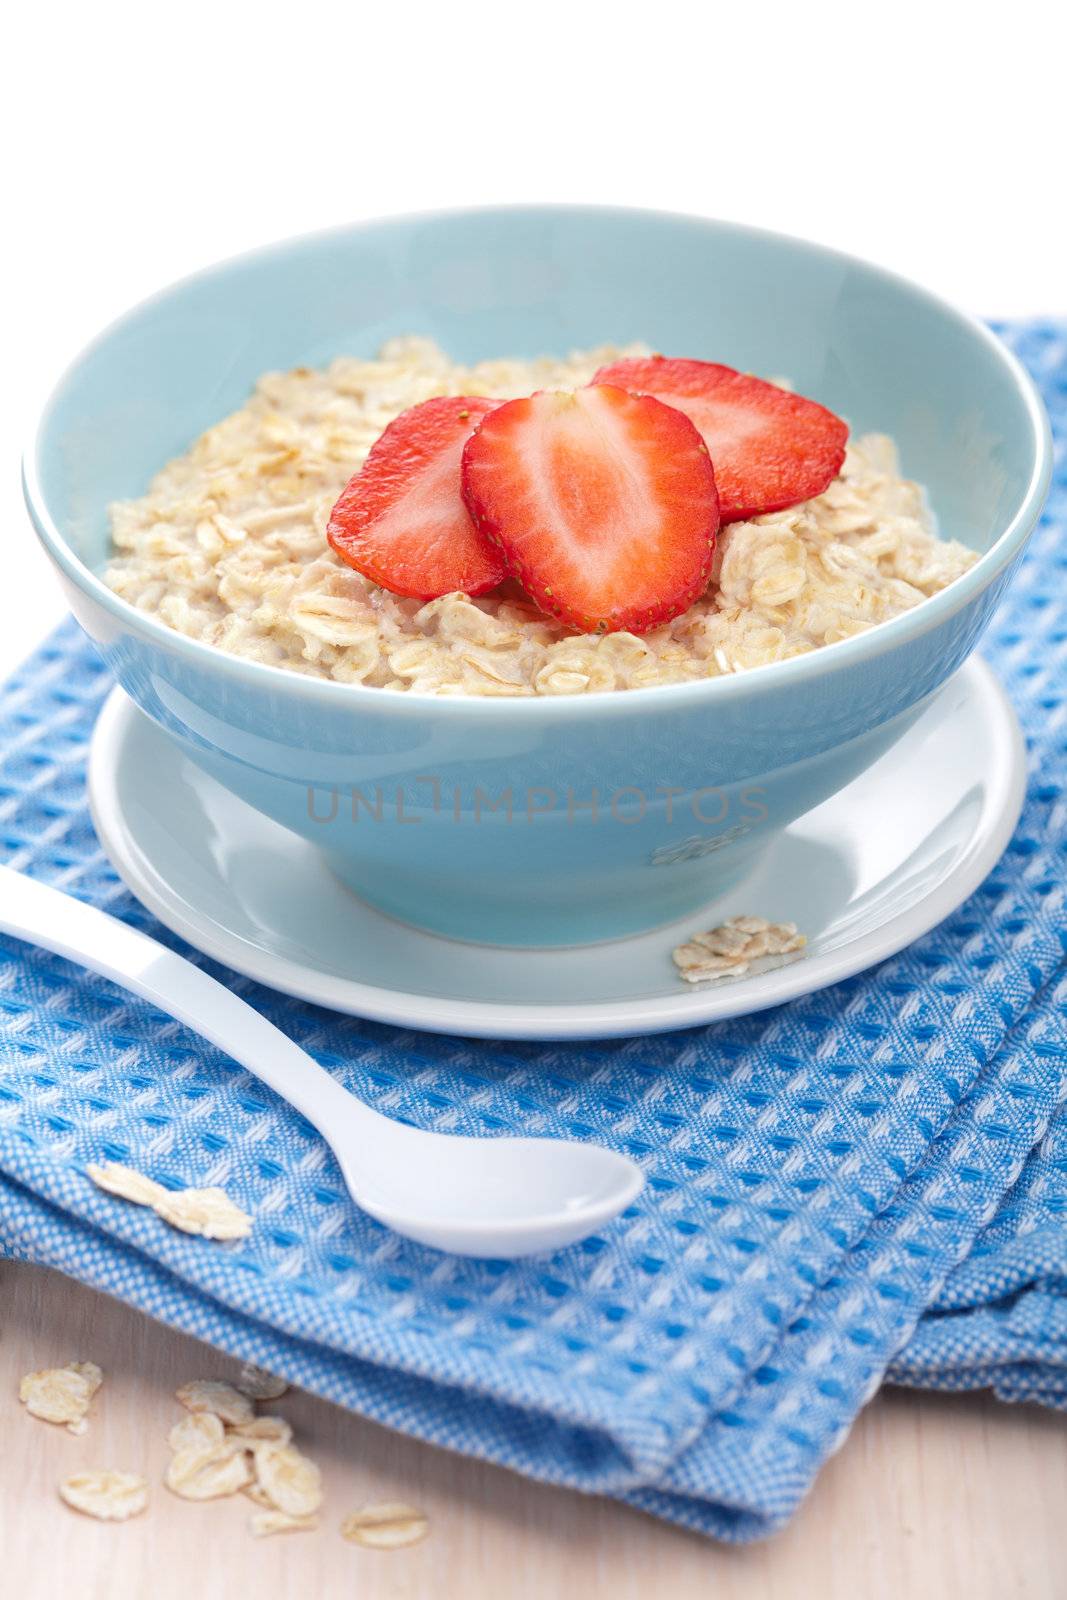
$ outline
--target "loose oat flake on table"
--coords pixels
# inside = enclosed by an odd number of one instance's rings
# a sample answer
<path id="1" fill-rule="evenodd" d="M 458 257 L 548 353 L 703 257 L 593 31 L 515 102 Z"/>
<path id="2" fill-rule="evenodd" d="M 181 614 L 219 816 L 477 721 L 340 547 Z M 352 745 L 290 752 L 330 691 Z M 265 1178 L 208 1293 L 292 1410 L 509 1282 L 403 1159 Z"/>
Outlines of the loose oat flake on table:
<path id="1" fill-rule="evenodd" d="M 311 1531 L 317 1529 L 319 1523 L 317 1515 L 295 1516 L 273 1509 L 265 1509 L 251 1513 L 248 1526 L 255 1537 L 263 1537 L 282 1532 L 295 1531 Z"/>
<path id="2" fill-rule="evenodd" d="M 192 1413 L 211 1413 L 223 1422 L 235 1426 L 241 1426 L 252 1422 L 255 1415 L 253 1401 L 229 1383 L 221 1380 L 192 1380 L 179 1388 L 174 1396 L 186 1410 Z"/>
<path id="3" fill-rule="evenodd" d="M 148 1502 L 148 1484 L 146 1479 L 138 1474 L 108 1469 L 88 1469 L 70 1475 L 59 1484 L 59 1494 L 66 1504 L 78 1511 L 100 1520 L 113 1521 L 125 1520 L 144 1511 Z"/>
<path id="4" fill-rule="evenodd" d="M 101 1369 L 92 1362 L 72 1362 L 63 1367 L 37 1371 L 22 1377 L 19 1388 L 19 1398 L 29 1413 L 50 1423 L 65 1424 L 69 1432 L 80 1435 L 86 1431 L 89 1406 L 104 1378 Z"/>
<path id="5" fill-rule="evenodd" d="M 690 983 L 731 979 L 745 975 L 754 961 L 794 953 L 804 948 L 806 940 L 792 923 L 773 923 L 762 917 L 747 915 L 730 918 L 713 929 L 695 935 L 672 952 L 672 958 L 682 978 Z"/>
<path id="6" fill-rule="evenodd" d="M 396 1549 L 422 1542 L 429 1532 L 429 1521 L 425 1514 L 405 1503 L 383 1502 L 364 1506 L 345 1517 L 341 1524 L 341 1533 L 346 1540 L 372 1549 Z"/>
<path id="7" fill-rule="evenodd" d="M 291 1445 L 268 1440 L 254 1442 L 253 1452 L 256 1480 L 275 1508 L 295 1517 L 311 1515 L 322 1505 L 321 1469 Z"/>
<path id="8" fill-rule="evenodd" d="M 102 1164 L 88 1164 L 85 1172 L 96 1185 L 113 1195 L 150 1208 L 164 1221 L 182 1231 L 221 1241 L 246 1237 L 251 1232 L 252 1218 L 233 1202 L 221 1188 L 215 1187 L 170 1190 L 132 1169 L 112 1161 Z"/>
<path id="9" fill-rule="evenodd" d="M 284 1445 L 290 1443 L 292 1438 L 292 1429 L 289 1423 L 283 1418 L 271 1415 L 262 1415 L 254 1418 L 246 1423 L 234 1424 L 227 1429 L 227 1436 L 232 1439 L 246 1441 L 250 1449 L 258 1441 L 269 1441 Z"/>
<path id="10" fill-rule="evenodd" d="M 211 1412 L 199 1411 L 185 1416 L 171 1428 L 167 1436 L 168 1447 L 175 1453 L 192 1449 L 213 1449 L 221 1445 L 226 1437 L 226 1430 L 220 1417 Z"/>
<path id="11" fill-rule="evenodd" d="M 164 1481 L 169 1490 L 181 1498 L 198 1501 L 233 1495 L 251 1481 L 252 1474 L 245 1451 L 227 1440 L 216 1446 L 195 1446 L 175 1452 L 165 1472 Z"/>
<path id="12" fill-rule="evenodd" d="M 286 1380 L 251 1362 L 245 1361 L 242 1366 L 235 1386 L 242 1392 L 257 1401 L 278 1399 L 288 1391 L 289 1385 Z"/>

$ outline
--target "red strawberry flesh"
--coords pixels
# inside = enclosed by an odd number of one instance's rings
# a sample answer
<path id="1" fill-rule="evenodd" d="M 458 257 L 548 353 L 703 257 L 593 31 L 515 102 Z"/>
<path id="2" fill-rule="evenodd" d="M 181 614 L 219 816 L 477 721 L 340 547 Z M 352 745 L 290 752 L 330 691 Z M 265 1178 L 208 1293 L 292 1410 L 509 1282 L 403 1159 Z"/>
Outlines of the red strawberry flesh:
<path id="1" fill-rule="evenodd" d="M 410 408 L 392 421 L 372 447 L 360 472 L 351 479 L 332 510 L 327 530 L 328 541 L 341 559 L 381 586 L 399 595 L 428 600 L 456 591 L 479 596 L 501 583 L 506 573 L 501 552 L 475 528 L 461 492 L 461 459 L 464 446 L 476 424 L 499 403 L 483 397 L 440 397 Z"/>
<path id="2" fill-rule="evenodd" d="M 841 469 L 849 430 L 842 420 L 817 403 L 729 367 L 703 361 L 657 356 L 616 361 L 598 370 L 592 383 L 616 385 L 634 393 L 650 394 L 688 415 L 708 445 L 717 483 L 722 522 L 732 522 L 787 508 L 822 493 Z"/>
<path id="3" fill-rule="evenodd" d="M 571 393 L 543 392 L 501 405 L 485 416 L 463 451 L 463 492 L 479 529 L 502 549 L 509 569 L 540 608 L 584 632 L 626 630 L 643 633 L 687 609 L 707 586 L 719 519 L 714 475 L 703 440 L 685 416 L 651 397 L 631 395 L 616 387 L 594 386 Z"/>

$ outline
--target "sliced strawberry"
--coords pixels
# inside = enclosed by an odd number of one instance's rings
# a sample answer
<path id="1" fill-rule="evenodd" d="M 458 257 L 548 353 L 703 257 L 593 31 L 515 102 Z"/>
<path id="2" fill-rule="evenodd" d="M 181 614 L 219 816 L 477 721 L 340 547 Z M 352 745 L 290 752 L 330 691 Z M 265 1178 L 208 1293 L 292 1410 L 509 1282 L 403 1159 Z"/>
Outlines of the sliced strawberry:
<path id="1" fill-rule="evenodd" d="M 701 433 L 712 457 L 723 523 L 784 509 L 821 493 L 841 470 L 849 428 L 842 420 L 817 403 L 725 366 L 697 360 L 654 357 L 616 361 L 600 369 L 591 382 L 619 386 L 631 392 L 651 394 L 688 415 Z"/>
<path id="2" fill-rule="evenodd" d="M 456 591 L 478 596 L 497 586 L 506 574 L 500 550 L 476 530 L 461 493 L 461 460 L 463 448 L 477 422 L 499 403 L 482 397 L 440 397 L 412 407 L 390 423 L 372 447 L 361 470 L 348 483 L 332 511 L 326 532 L 331 546 L 345 562 L 393 593 L 428 600 Z"/>
<path id="3" fill-rule="evenodd" d="M 488 414 L 463 451 L 463 490 L 478 527 L 503 549 L 508 567 L 541 609 L 584 631 L 646 631 L 684 611 L 707 586 L 719 519 L 715 480 L 706 447 L 688 418 L 651 397 L 630 395 L 616 387 L 596 386 L 569 393 L 545 392 L 503 404 Z"/>

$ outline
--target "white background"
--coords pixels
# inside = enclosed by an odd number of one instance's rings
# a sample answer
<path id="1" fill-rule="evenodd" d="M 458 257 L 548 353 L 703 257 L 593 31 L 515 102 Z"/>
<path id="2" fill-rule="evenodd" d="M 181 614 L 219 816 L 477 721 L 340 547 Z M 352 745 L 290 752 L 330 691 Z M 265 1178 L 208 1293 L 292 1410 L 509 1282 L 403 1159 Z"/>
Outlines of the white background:
<path id="1" fill-rule="evenodd" d="M 62 607 L 21 508 L 16 465 L 39 399 L 75 350 L 105 322 L 166 281 L 218 258 L 282 235 L 392 211 L 498 201 L 603 201 L 692 211 L 794 232 L 883 262 L 981 314 L 1067 313 L 1067 258 L 1063 214 L 1067 37 L 1061 0 L 982 4 L 737 0 L 732 4 L 582 0 L 401 0 L 227 4 L 225 0 L 100 0 L 72 5 L 33 0 L 6 17 L 0 107 L 8 234 L 3 256 L 0 506 L 7 544 L 0 582 L 0 671 L 29 650 Z"/>

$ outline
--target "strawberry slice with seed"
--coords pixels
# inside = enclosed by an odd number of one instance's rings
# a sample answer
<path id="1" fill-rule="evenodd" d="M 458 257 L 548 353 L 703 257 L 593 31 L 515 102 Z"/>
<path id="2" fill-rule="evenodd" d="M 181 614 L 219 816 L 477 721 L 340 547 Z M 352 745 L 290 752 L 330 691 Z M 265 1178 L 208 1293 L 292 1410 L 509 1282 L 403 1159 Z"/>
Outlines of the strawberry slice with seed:
<path id="1" fill-rule="evenodd" d="M 506 575 L 502 554 L 474 525 L 461 493 L 461 452 L 475 427 L 499 402 L 482 397 L 439 397 L 410 408 L 391 422 L 371 449 L 361 470 L 350 480 L 333 509 L 327 528 L 328 541 L 342 560 L 384 588 L 399 595 L 428 600 L 456 591 L 478 596 L 496 587 Z"/>
<path id="2" fill-rule="evenodd" d="M 710 452 L 718 488 L 722 522 L 732 522 L 787 508 L 822 493 L 841 469 L 849 430 L 843 421 L 818 403 L 726 366 L 697 360 L 656 357 L 620 360 L 599 369 L 592 383 L 616 385 L 634 393 L 649 394 L 685 413 L 699 430 Z"/>
<path id="3" fill-rule="evenodd" d="M 478 528 L 503 551 L 508 567 L 540 609 L 585 632 L 628 630 L 643 633 L 685 611 L 707 586 L 719 519 L 715 479 L 706 446 L 686 416 L 655 399 L 601 384 L 569 393 L 547 391 L 503 404 L 487 414 L 463 451 L 463 491 Z"/>

